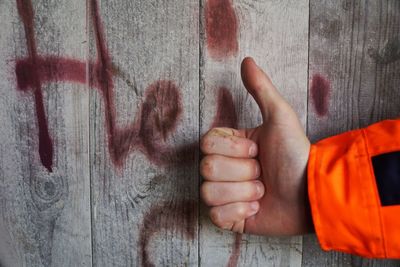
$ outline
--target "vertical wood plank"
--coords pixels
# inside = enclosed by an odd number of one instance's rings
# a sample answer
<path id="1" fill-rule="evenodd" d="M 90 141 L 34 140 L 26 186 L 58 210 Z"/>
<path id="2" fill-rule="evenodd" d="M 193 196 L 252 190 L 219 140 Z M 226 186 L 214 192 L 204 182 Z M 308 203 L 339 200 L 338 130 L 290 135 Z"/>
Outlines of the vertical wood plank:
<path id="1" fill-rule="evenodd" d="M 200 131 L 203 135 L 212 125 L 227 126 L 234 126 L 237 117 L 238 127 L 253 127 L 261 123 L 261 115 L 255 103 L 245 90 L 240 80 L 240 61 L 247 55 L 251 56 L 270 74 L 272 79 L 281 92 L 294 108 L 300 117 L 301 121 L 305 127 L 307 110 L 307 73 L 308 51 L 308 1 L 250 1 L 246 0 L 224 1 L 202 0 L 202 28 L 201 95 Z M 244 235 L 239 237 L 225 231 L 221 231 L 212 225 L 207 215 L 207 209 L 202 206 L 200 222 L 200 265 L 206 266 L 301 266 L 302 239 L 298 237 L 288 238 L 269 238 Z M 236 115 L 229 104 L 231 100 L 229 95 L 231 93 Z M 215 119 L 215 113 L 223 114 L 224 118 Z"/>
<path id="2" fill-rule="evenodd" d="M 322 138 L 353 129 L 366 126 L 374 122 L 384 119 L 392 118 L 400 115 L 399 97 L 400 71 L 400 57 L 399 53 L 400 41 L 400 2 L 387 0 L 383 1 L 352 1 L 342 0 L 340 1 L 311 1 L 310 10 L 310 58 L 309 65 L 310 95 L 308 119 L 308 134 L 314 142 Z M 393 261 L 368 260 L 340 253 L 324 253 L 318 247 L 316 238 L 309 236 L 304 239 L 303 260 L 303 266 L 398 266 L 400 261 Z"/>
<path id="3" fill-rule="evenodd" d="M 156 0 L 123 1 L 89 0 L 90 44 L 90 86 L 91 90 L 90 109 L 90 153 L 92 188 L 93 226 L 93 265 L 98 266 L 196 266 L 198 261 L 197 237 L 198 213 L 198 150 L 199 92 L 198 1 Z"/>
<path id="4" fill-rule="evenodd" d="M 66 1 L 43 1 L 18 0 L 14 1 L 0 1 L 0 15 L 2 26 L 0 30 L 0 95 L 0 115 L 2 119 L 2 126 L 0 130 L 0 200 L 1 266 L 91 266 L 90 196 L 88 138 L 88 93 L 85 89 L 85 75 L 79 76 L 68 66 L 73 65 L 85 69 L 86 50 L 85 22 L 85 4 L 78 0 Z"/>

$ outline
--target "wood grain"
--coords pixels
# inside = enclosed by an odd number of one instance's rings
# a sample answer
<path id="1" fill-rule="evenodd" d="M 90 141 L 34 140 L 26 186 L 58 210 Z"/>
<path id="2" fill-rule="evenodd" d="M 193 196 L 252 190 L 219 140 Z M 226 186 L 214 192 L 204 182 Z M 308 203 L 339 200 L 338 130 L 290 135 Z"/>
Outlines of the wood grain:
<path id="1" fill-rule="evenodd" d="M 98 87 L 91 91 L 90 106 L 90 152 L 92 191 L 93 265 L 98 266 L 198 266 L 197 230 L 198 206 L 198 148 L 199 94 L 198 1 L 147 1 L 105 1 L 89 1 L 90 59 L 94 63 L 91 70 L 91 87 Z M 127 155 L 119 162 L 113 159 L 116 150 Z"/>
<path id="2" fill-rule="evenodd" d="M 0 266 L 91 266 L 90 193 L 88 147 L 89 143 L 88 134 L 89 129 L 88 94 L 84 85 L 68 83 L 39 81 L 40 77 L 36 75 L 36 90 L 18 91 L 16 72 L 16 63 L 18 59 L 30 58 L 34 67 L 39 68 L 39 62 L 32 61 L 33 55 L 38 58 L 44 56 L 85 59 L 85 4 L 76 0 L 63 2 L 36 1 L 0 1 L 0 14 L 2 25 L 0 32 L 0 61 L 2 65 L 0 69 L 0 111 L 2 122 L 0 133 L 0 229 L 5 257 L 1 253 Z M 34 101 L 39 89 L 42 94 L 45 115 L 49 128 L 49 134 L 53 144 L 53 155 L 50 161 L 43 163 L 39 150 L 39 138 L 40 132 L 37 113 L 38 102 Z M 58 72 L 54 68 L 48 72 Z"/>
<path id="3" fill-rule="evenodd" d="M 400 43 L 400 1 L 316 1 L 312 0 L 310 6 L 310 45 L 309 70 L 310 88 L 317 74 L 326 80 L 329 90 L 326 115 L 318 114 L 311 92 L 310 96 L 308 118 L 308 133 L 312 141 L 316 141 L 322 138 L 353 129 L 366 126 L 377 121 L 395 117 L 400 115 L 399 97 L 400 71 L 400 58 L 398 54 Z M 304 238 L 303 259 L 303 266 L 399 266 L 400 261 L 390 261 L 368 260 L 340 253 L 325 253 L 320 251 L 315 238 L 311 237 Z"/>
<path id="4" fill-rule="evenodd" d="M 209 44 L 206 21 L 207 11 L 202 14 L 202 32 L 200 100 L 200 120 L 201 126 L 200 131 L 203 135 L 211 126 L 215 117 L 217 102 L 217 98 L 220 88 L 226 88 L 233 96 L 239 127 L 253 127 L 261 123 L 261 116 L 255 103 L 243 87 L 240 77 L 240 61 L 247 55 L 251 56 L 270 74 L 272 79 L 284 96 L 293 106 L 298 114 L 304 126 L 306 122 L 307 96 L 307 64 L 308 42 L 308 1 L 253 1 L 239 0 L 231 2 L 237 18 L 238 24 L 237 40 L 238 44 L 238 52 L 233 55 L 232 50 L 219 52 L 217 58 L 214 51 L 209 52 L 209 48 L 222 47 L 229 48 L 233 46 Z M 239 243 L 240 249 L 235 249 L 235 234 L 219 230 L 212 225 L 207 215 L 207 208 L 202 206 L 200 221 L 200 257 L 202 266 L 236 266 L 301 266 L 301 250 L 302 246 L 300 237 L 286 238 L 269 238 L 244 235 Z M 208 1 L 201 1 L 203 11 L 207 8 Z M 231 22 L 231 16 L 225 19 Z M 231 253 L 239 253 L 233 257 Z M 228 8 L 220 8 L 224 10 L 231 10 Z M 221 54 L 226 56 L 221 58 Z M 220 32 L 223 30 L 214 30 Z"/>
<path id="5" fill-rule="evenodd" d="M 242 86 L 239 73 L 241 58 L 252 55 L 271 77 L 278 89 L 296 110 L 312 141 L 400 115 L 400 26 L 400 2 L 396 0 L 371 1 L 261 0 L 157 0 L 117 1 L 95 0 L 79 1 L 0 0 L 0 64 L 0 116 L 2 120 L 0 133 L 0 266 L 338 266 L 400 266 L 400 260 L 371 260 L 336 252 L 322 252 L 314 235 L 289 238 L 268 238 L 245 235 L 241 236 L 218 230 L 208 219 L 207 208 L 199 204 L 198 139 L 213 125 L 252 127 L 262 122 L 256 104 Z M 43 123 L 38 120 L 37 86 L 41 92 L 50 143 L 43 143 Z"/>

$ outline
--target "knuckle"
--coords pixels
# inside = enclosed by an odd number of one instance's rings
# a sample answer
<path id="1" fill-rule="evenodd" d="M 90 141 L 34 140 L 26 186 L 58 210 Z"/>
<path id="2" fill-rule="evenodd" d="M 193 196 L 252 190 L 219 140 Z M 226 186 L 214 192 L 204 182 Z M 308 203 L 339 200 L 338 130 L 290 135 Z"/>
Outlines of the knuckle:
<path id="1" fill-rule="evenodd" d="M 222 127 L 215 127 L 210 130 L 208 135 L 211 137 L 225 138 L 231 136 L 235 133 L 226 128 Z"/>
<path id="2" fill-rule="evenodd" d="M 215 127 L 210 130 L 211 135 L 226 135 L 229 131 L 227 133 L 227 128 L 223 127 Z"/>
<path id="3" fill-rule="evenodd" d="M 214 161 L 212 156 L 206 156 L 201 160 L 200 167 L 200 173 L 202 176 L 207 178 L 212 177 L 212 176 L 214 173 L 213 161 Z"/>
<path id="4" fill-rule="evenodd" d="M 201 138 L 200 143 L 200 148 L 202 152 L 206 153 L 210 153 L 214 148 L 216 144 L 215 138 L 218 136 L 221 136 L 222 131 L 221 128 L 212 128 Z"/>
<path id="5" fill-rule="evenodd" d="M 264 194 L 265 190 L 263 183 L 257 180 L 255 181 L 254 182 L 254 186 L 253 186 L 255 193 L 254 193 L 255 195 L 253 199 L 257 199 L 261 198 Z"/>
<path id="6" fill-rule="evenodd" d="M 260 186 L 258 181 L 254 181 L 254 182 L 248 184 L 247 191 L 247 196 L 249 200 L 253 200 L 259 198 L 260 196 L 260 190 L 259 188 Z"/>
<path id="7" fill-rule="evenodd" d="M 249 165 L 250 173 L 251 173 L 253 178 L 256 178 L 260 176 L 260 168 L 259 164 L 256 160 L 252 159 L 249 163 Z"/>
<path id="8" fill-rule="evenodd" d="M 214 135 L 218 134 L 221 130 L 220 127 L 215 127 L 209 130 L 209 135 Z"/>
<path id="9" fill-rule="evenodd" d="M 200 144 L 200 148 L 203 153 L 209 153 L 215 147 L 215 143 L 211 137 L 209 133 L 208 133 L 201 139 Z"/>
<path id="10" fill-rule="evenodd" d="M 245 217 L 247 211 L 245 207 L 246 206 L 240 205 L 239 205 L 236 210 L 238 216 L 241 217 Z"/>
<path id="11" fill-rule="evenodd" d="M 218 209 L 214 208 L 211 208 L 209 214 L 210 218 L 213 223 L 214 224 L 218 227 L 222 228 L 223 224 L 222 220 L 221 222 L 221 217 L 219 212 Z"/>
<path id="12" fill-rule="evenodd" d="M 207 205 L 211 206 L 213 202 L 213 195 L 211 187 L 211 183 L 207 182 L 204 182 L 202 185 L 200 190 L 200 194 L 202 198 L 206 205 Z"/>
<path id="13" fill-rule="evenodd" d="M 238 138 L 231 137 L 229 140 L 230 142 L 230 149 L 234 151 L 238 151 L 242 150 L 243 144 L 240 142 L 239 142 Z"/>

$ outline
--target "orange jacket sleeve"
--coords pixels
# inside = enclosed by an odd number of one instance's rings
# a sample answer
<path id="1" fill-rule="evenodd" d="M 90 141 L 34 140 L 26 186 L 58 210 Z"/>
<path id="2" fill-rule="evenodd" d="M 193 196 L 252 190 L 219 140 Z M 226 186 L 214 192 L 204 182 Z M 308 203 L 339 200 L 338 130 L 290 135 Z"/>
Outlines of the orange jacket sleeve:
<path id="1" fill-rule="evenodd" d="M 366 128 L 348 132 L 319 141 L 311 146 L 308 167 L 308 190 L 313 220 L 317 236 L 323 250 L 336 250 L 368 257 L 383 258 L 400 258 L 400 120 L 387 120 L 372 125 Z"/>

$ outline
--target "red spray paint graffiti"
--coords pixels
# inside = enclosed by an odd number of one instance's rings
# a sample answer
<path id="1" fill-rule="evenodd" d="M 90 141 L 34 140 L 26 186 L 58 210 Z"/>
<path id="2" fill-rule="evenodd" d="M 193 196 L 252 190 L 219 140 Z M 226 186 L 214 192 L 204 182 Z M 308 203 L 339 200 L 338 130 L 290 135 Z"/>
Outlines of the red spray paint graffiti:
<path id="1" fill-rule="evenodd" d="M 152 162 L 159 165 L 173 161 L 172 152 L 164 144 L 167 137 L 175 128 L 182 110 L 179 91 L 176 85 L 170 81 L 158 81 L 152 84 L 146 89 L 145 98 L 139 115 L 131 125 L 120 129 L 116 124 L 116 113 L 114 99 L 114 85 L 113 78 L 114 68 L 106 45 L 97 3 L 95 0 L 91 0 L 91 17 L 93 21 L 97 52 L 97 61 L 87 63 L 79 60 L 50 56 L 38 56 L 36 45 L 33 18 L 34 14 L 31 0 L 17 0 L 18 11 L 24 26 L 29 56 L 16 61 L 16 73 L 18 89 L 23 91 L 32 90 L 35 98 L 36 114 L 39 131 L 39 154 L 42 165 L 51 173 L 53 164 L 53 143 L 49 133 L 48 124 L 43 102 L 42 84 L 53 81 L 66 81 L 80 83 L 85 83 L 87 79 L 86 74 L 86 64 L 89 64 L 90 87 L 98 89 L 103 97 L 105 105 L 105 115 L 108 138 L 108 147 L 113 163 L 118 167 L 122 166 L 130 151 L 134 148 L 141 150 L 148 158 Z"/>
<path id="2" fill-rule="evenodd" d="M 54 81 L 65 81 L 85 84 L 87 80 L 86 71 L 87 63 L 89 67 L 90 87 L 99 90 L 103 97 L 105 105 L 105 114 L 108 139 L 108 149 L 114 164 L 118 166 L 122 165 L 129 152 L 134 147 L 142 151 L 153 163 L 162 164 L 171 159 L 170 150 L 164 144 L 167 137 L 175 128 L 182 110 L 179 91 L 176 85 L 170 81 L 158 81 L 150 85 L 145 91 L 145 98 L 138 116 L 131 125 L 124 128 L 118 128 L 116 124 L 116 113 L 114 99 L 113 66 L 111 58 L 106 45 L 102 25 L 96 0 L 91 0 L 91 17 L 93 21 L 97 52 L 97 62 L 87 62 L 61 57 L 38 55 L 35 39 L 34 24 L 34 13 L 31 0 L 17 0 L 18 11 L 24 26 L 28 52 L 28 57 L 17 60 L 15 69 L 17 80 L 17 88 L 22 91 L 31 90 L 34 94 L 36 114 L 39 131 L 39 154 L 42 165 L 51 173 L 53 166 L 53 142 L 49 133 L 48 124 L 43 101 L 42 84 Z M 237 119 L 232 97 L 227 88 L 220 88 L 218 95 L 218 107 L 213 126 L 237 127 Z M 142 258 L 145 265 L 151 265 L 147 249 L 149 239 L 154 233 L 152 218 L 163 210 L 155 208 L 145 218 L 145 228 L 141 235 L 141 241 Z M 194 239 L 194 234 L 190 227 L 193 225 L 193 212 L 188 210 L 185 226 L 183 230 L 186 237 L 190 239 Z M 241 236 L 237 234 L 233 252 L 228 265 L 235 266 L 239 253 Z M 230 43 L 232 38 L 227 35 L 227 42 L 222 49 L 228 49 L 228 54 L 237 50 L 237 44 Z M 193 206 L 192 202 L 182 203 L 183 206 Z M 182 151 L 192 150 L 192 145 Z M 164 227 L 171 228 L 167 222 Z M 165 222 L 170 221 L 167 216 Z"/>

